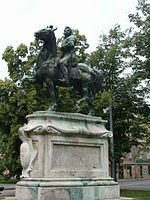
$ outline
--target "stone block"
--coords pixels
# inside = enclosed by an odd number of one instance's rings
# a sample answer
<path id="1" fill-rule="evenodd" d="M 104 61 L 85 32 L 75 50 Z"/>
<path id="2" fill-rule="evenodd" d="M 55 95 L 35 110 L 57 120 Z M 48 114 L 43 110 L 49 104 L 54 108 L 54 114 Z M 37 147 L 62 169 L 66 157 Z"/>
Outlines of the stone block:
<path id="1" fill-rule="evenodd" d="M 99 117 L 86 116 L 81 114 L 71 113 L 41 112 L 36 112 L 27 116 L 27 123 L 19 129 L 19 134 L 22 141 L 20 157 L 23 169 L 21 177 L 22 181 L 17 183 L 16 192 L 16 196 L 17 200 L 32 200 L 36 199 L 41 200 L 86 200 L 119 199 L 119 186 L 109 177 L 108 158 L 108 138 L 111 137 L 111 133 L 105 127 L 106 122 Z"/>

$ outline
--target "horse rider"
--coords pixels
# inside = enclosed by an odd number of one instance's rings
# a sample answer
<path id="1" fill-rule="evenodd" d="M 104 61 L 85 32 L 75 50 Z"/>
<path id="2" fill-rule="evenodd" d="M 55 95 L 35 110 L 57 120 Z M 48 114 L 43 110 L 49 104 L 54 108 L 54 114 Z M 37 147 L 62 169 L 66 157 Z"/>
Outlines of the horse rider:
<path id="1" fill-rule="evenodd" d="M 59 64 L 63 77 L 62 79 L 58 79 L 61 81 L 67 84 L 68 86 L 69 82 L 69 70 L 71 66 L 72 68 L 73 62 L 76 62 L 73 51 L 76 44 L 76 37 L 77 36 L 73 35 L 72 30 L 69 26 L 65 27 L 64 32 L 64 40 L 62 42 L 60 50 L 61 50 L 61 58 L 59 62 Z"/>

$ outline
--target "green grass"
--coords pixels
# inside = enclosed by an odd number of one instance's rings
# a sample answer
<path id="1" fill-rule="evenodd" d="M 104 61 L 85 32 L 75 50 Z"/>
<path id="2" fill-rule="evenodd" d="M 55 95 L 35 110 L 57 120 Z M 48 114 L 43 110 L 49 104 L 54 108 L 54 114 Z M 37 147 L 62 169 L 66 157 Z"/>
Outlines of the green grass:
<path id="1" fill-rule="evenodd" d="M 10 180 L 4 179 L 0 179 L 0 184 L 15 184 L 20 180 L 14 180 L 8 179 Z M 1 199 L 0 198 L 0 200 L 1 200 Z"/>
<path id="2" fill-rule="evenodd" d="M 150 200 L 150 191 L 146 191 L 134 190 L 120 190 L 120 196 L 123 197 L 130 197 L 136 200 Z"/>

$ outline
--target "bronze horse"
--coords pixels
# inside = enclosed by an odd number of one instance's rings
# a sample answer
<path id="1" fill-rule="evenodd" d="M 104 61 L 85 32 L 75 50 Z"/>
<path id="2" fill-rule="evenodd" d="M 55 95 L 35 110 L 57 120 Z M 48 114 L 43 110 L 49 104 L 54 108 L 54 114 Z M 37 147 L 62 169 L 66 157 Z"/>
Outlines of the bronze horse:
<path id="1" fill-rule="evenodd" d="M 48 88 L 49 93 L 52 101 L 52 105 L 51 106 L 50 105 L 48 110 L 50 111 L 54 111 L 55 107 L 57 106 L 56 102 L 55 93 L 55 86 L 57 85 L 62 86 L 66 86 L 60 81 L 61 71 L 59 66 L 59 62 L 57 57 L 57 52 L 56 39 L 54 31 L 56 30 L 51 26 L 44 29 L 40 30 L 34 34 L 35 38 L 39 39 L 43 41 L 43 46 L 38 56 L 34 72 L 32 77 L 26 76 L 23 77 L 20 83 L 20 89 L 23 93 L 23 86 L 25 81 L 27 81 L 31 83 L 38 82 L 36 83 L 41 83 L 45 82 Z M 93 100 L 95 96 L 96 93 L 101 90 L 102 87 L 103 77 L 101 73 L 98 69 L 94 68 L 91 68 L 87 65 L 83 63 L 75 63 L 77 64 L 69 68 L 69 80 L 70 86 L 72 86 L 78 90 L 82 98 L 77 101 L 76 104 L 76 109 L 78 113 L 80 110 L 80 104 L 85 100 L 88 104 L 89 110 L 89 114 L 92 114 L 93 110 Z"/>

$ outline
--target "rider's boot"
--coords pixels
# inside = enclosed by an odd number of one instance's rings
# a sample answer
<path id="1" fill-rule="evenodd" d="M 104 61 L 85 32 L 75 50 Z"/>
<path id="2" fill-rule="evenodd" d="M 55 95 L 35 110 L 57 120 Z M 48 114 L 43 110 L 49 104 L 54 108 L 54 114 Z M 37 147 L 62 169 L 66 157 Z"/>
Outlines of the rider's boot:
<path id="1" fill-rule="evenodd" d="M 63 78 L 58 80 L 60 80 L 60 81 L 67 85 L 69 85 L 68 71 L 69 70 L 65 67 L 67 66 L 63 66 Z"/>
<path id="2" fill-rule="evenodd" d="M 64 79 L 60 79 L 58 80 L 64 83 L 64 84 L 69 85 L 69 83 L 70 83 L 68 78 L 62 78 Z"/>

